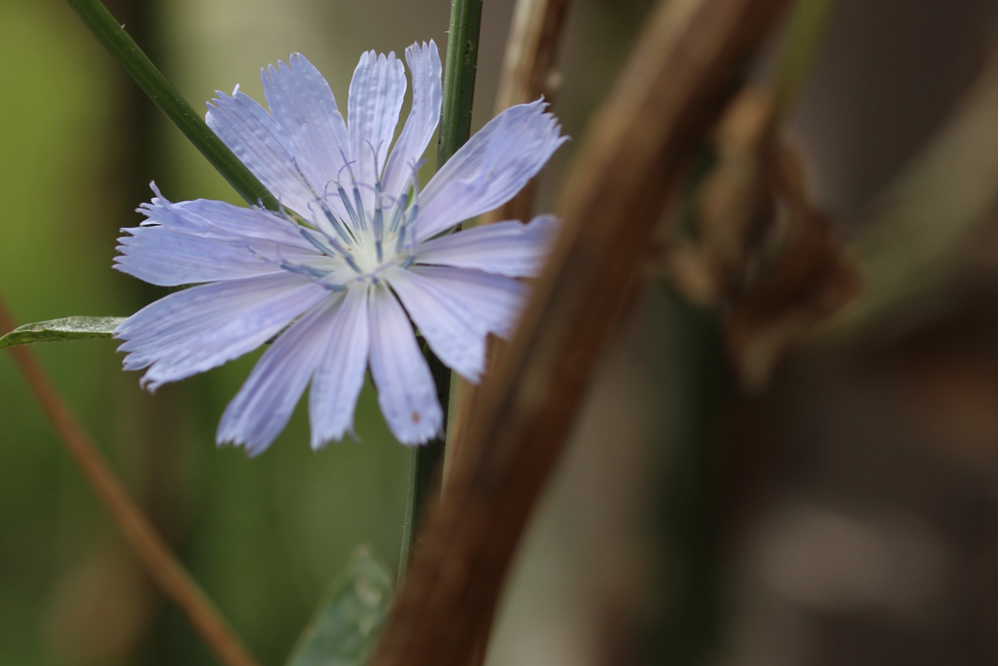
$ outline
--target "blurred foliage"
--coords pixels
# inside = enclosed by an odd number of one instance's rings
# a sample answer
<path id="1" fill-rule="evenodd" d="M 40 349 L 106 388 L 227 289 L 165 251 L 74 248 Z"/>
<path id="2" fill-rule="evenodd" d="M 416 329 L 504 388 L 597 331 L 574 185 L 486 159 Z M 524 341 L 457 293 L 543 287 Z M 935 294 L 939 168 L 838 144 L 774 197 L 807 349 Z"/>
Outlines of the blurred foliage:
<path id="1" fill-rule="evenodd" d="M 854 246 L 864 273 L 865 297 L 823 327 L 814 337 L 829 344 L 883 325 L 909 303 L 920 300 L 923 320 L 939 315 L 942 308 L 934 304 L 949 283 L 954 283 L 971 269 L 967 250 L 977 226 L 989 225 L 997 207 L 997 164 L 993 148 L 997 137 L 997 65 L 993 61 L 982 71 L 945 122 L 879 196 L 870 209 L 867 226 L 858 233 Z"/>
<path id="2" fill-rule="evenodd" d="M 287 666 L 361 666 L 367 663 L 388 613 L 392 598 L 391 573 L 375 557 L 370 548 L 363 546 L 355 550 L 344 569 L 331 584 L 287 662 Z"/>
<path id="3" fill-rule="evenodd" d="M 248 373 L 259 353 L 149 396 L 138 389 L 139 374 L 123 374 L 114 342 L 102 340 L 35 347 L 42 361 L 76 413 L 199 582 L 263 663 L 281 663 L 307 620 L 321 592 L 358 542 L 370 543 L 395 563 L 405 502 L 408 452 L 391 438 L 379 414 L 371 385 L 364 387 L 354 424 L 362 443 L 347 441 L 316 453 L 310 451 L 305 409 L 298 410 L 287 430 L 263 457 L 250 461 L 241 450 L 214 447 L 214 431 L 220 415 Z M 0 229 L 0 288 L 21 323 L 74 315 L 126 315 L 167 291 L 142 288 L 111 269 L 117 228 L 139 222 L 127 186 L 130 144 L 122 139 L 130 119 L 121 101 L 131 85 L 63 2 L 0 2 L 0 59 L 8 70 L 0 112 L 0 188 L 5 214 Z M 0 355 L 0 654 L 0 663 L 35 664 L 79 663 L 210 664 L 215 662 L 177 610 L 146 585 L 104 585 L 109 570 L 135 576 L 105 553 L 127 561 L 115 529 L 63 451 L 6 355 Z M 140 179 L 189 183 L 170 196 L 238 199 L 192 149 L 177 151 Z M 113 649 L 76 650 L 65 644 L 75 635 L 100 644 L 100 632 L 86 631 L 97 601 L 114 603 L 145 623 Z M 174 131 L 158 118 L 154 143 L 163 146 Z M 203 100 L 188 96 L 197 109 Z"/>

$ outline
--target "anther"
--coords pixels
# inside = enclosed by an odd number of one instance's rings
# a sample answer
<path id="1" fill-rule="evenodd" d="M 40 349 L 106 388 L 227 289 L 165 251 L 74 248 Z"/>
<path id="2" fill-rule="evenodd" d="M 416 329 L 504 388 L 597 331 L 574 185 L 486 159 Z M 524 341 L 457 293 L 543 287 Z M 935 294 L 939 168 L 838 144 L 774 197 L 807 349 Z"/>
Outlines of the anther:
<path id="1" fill-rule="evenodd" d="M 356 184 L 353 189 L 353 194 L 360 224 L 360 230 L 366 230 L 367 227 L 365 219 L 365 213 L 361 198 L 360 191 Z"/>
<path id="2" fill-rule="evenodd" d="M 341 256 L 346 262 L 355 272 L 360 274 L 361 272 L 350 252 L 340 245 L 335 239 L 326 236 L 329 246 L 308 230 L 303 227 L 300 231 L 301 235 L 322 253 L 328 256 Z"/>
<path id="3" fill-rule="evenodd" d="M 380 264 L 382 260 L 383 217 L 381 201 L 381 190 L 380 181 L 376 179 L 375 186 L 375 207 L 373 221 L 373 228 L 375 239 L 377 260 Z"/>

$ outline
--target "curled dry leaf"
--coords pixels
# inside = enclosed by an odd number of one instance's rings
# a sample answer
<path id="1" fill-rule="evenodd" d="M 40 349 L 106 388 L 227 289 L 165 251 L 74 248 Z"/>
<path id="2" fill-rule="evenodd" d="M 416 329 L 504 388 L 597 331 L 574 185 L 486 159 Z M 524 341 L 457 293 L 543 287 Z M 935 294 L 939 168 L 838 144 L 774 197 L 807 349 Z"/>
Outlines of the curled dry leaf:
<path id="1" fill-rule="evenodd" d="M 725 321 L 729 348 L 744 386 L 751 390 L 761 390 L 766 384 L 781 354 L 799 337 L 817 323 L 844 307 L 861 292 L 860 274 L 829 219 L 811 207 L 805 195 L 804 183 L 797 160 L 788 149 L 779 149 L 775 154 L 769 168 L 771 185 L 776 207 L 776 215 L 771 237 L 759 253 L 760 266 L 750 288 L 726 308 Z"/>
<path id="2" fill-rule="evenodd" d="M 717 163 L 700 188 L 696 210 L 699 235 L 708 261 L 715 277 L 717 293 L 723 297 L 738 298 L 753 280 L 748 273 L 753 248 L 758 245 L 773 216 L 773 199 L 769 191 L 767 167 L 774 146 L 774 111 L 770 96 L 758 90 L 748 89 L 737 96 L 712 135 Z"/>
<path id="3" fill-rule="evenodd" d="M 695 303 L 718 307 L 723 312 L 729 349 L 735 368 L 745 388 L 756 391 L 764 388 L 783 352 L 804 332 L 851 301 L 861 288 L 858 272 L 837 237 L 831 221 L 810 206 L 799 162 L 788 148 L 779 145 L 776 134 L 774 103 L 769 93 L 748 87 L 733 100 L 712 136 L 715 163 L 697 191 L 693 237 L 676 241 L 667 258 L 667 273 L 679 290 Z"/>

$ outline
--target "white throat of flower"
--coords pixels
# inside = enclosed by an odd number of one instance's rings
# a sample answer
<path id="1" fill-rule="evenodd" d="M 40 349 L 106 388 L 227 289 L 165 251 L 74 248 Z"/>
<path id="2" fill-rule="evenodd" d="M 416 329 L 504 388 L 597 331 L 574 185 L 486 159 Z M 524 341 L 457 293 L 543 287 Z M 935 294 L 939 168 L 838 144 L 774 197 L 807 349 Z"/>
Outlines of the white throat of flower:
<path id="1" fill-rule="evenodd" d="M 346 160 L 341 172 L 350 175 L 350 194 L 343 179 L 331 180 L 322 195 L 314 191 L 315 198 L 309 210 L 317 221 L 303 224 L 303 218 L 282 207 L 281 214 L 289 221 L 299 227 L 300 234 L 320 253 L 314 260 L 295 264 L 283 260 L 279 263 L 284 270 L 302 275 L 333 291 L 345 290 L 350 281 L 363 280 L 378 284 L 380 272 L 388 266 L 408 267 L 413 263 L 417 244 L 414 225 L 419 209 L 417 198 L 419 190 L 417 175 L 420 164 L 414 165 L 406 189 L 397 199 L 382 192 L 380 179 L 373 184 L 374 198 L 371 211 L 364 206 L 361 188 L 367 185 L 357 183 L 350 165 Z M 334 212 L 329 203 L 332 187 L 346 214 L 346 219 Z M 381 172 L 376 162 L 376 174 Z"/>

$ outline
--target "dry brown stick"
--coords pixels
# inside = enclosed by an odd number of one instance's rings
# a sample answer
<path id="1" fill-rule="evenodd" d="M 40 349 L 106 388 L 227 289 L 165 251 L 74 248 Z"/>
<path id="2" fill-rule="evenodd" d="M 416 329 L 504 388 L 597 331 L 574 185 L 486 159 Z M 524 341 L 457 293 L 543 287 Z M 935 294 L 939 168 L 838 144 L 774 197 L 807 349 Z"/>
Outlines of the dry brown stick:
<path id="1" fill-rule="evenodd" d="M 543 95 L 551 103 L 557 91 L 553 85 L 556 62 L 569 8 L 569 0 L 517 0 L 511 25 L 494 109 L 498 113 L 516 104 L 524 104 L 534 101 Z M 512 199 L 499 208 L 482 216 L 480 225 L 505 220 L 517 220 L 528 221 L 535 196 L 535 181 L 533 180 Z"/>
<path id="2" fill-rule="evenodd" d="M 514 105 L 533 101 L 545 93 L 551 101 L 553 91 L 549 89 L 549 80 L 554 67 L 570 0 L 518 0 L 515 7 L 495 104 L 496 114 Z M 446 452 L 444 487 L 446 493 L 450 480 L 450 470 L 454 468 L 467 440 L 467 427 L 478 402 L 479 390 L 477 386 L 458 379 L 457 411 L 449 427 L 449 442 Z M 515 219 L 527 221 L 531 214 L 535 188 L 533 180 L 514 198 L 499 208 L 482 216 L 480 225 Z M 494 363 L 498 341 L 491 339 L 488 366 Z"/>
<path id="3" fill-rule="evenodd" d="M 515 6 L 495 103 L 495 112 L 499 113 L 511 106 L 533 101 L 544 94 L 551 103 L 554 92 L 550 85 L 570 0 L 518 0 Z M 446 449 L 443 482 L 443 494 L 447 496 L 453 471 L 467 444 L 468 429 L 479 400 L 479 387 L 457 377 L 457 407 L 449 429 L 449 441 Z M 526 222 L 531 215 L 535 191 L 535 181 L 533 180 L 510 201 L 499 208 L 482 216 L 479 224 L 489 224 L 504 220 L 518 219 Z M 467 666 L 479 666 L 485 659 L 493 616 L 491 612 L 478 617 L 478 625 L 474 630 L 477 638 Z M 488 346 L 487 367 L 494 365 L 503 340 L 491 339 Z"/>
<path id="4" fill-rule="evenodd" d="M 783 6 L 782 0 L 661 0 L 614 90 L 593 121 L 563 192 L 559 211 L 566 222 L 511 345 L 506 346 L 486 383 L 475 420 L 469 424 L 469 447 L 457 464 L 448 496 L 427 519 L 426 531 L 372 664 L 379 666 L 464 666 L 475 647 L 478 618 L 492 612 L 506 572 L 531 509 L 560 452 L 598 357 L 636 287 L 667 192 L 677 185 L 685 167 L 738 80 L 741 65 Z"/>
<path id="5" fill-rule="evenodd" d="M 518 0 L 514 12 L 495 104 L 495 114 L 515 105 L 531 102 L 544 95 L 551 104 L 556 91 L 553 82 L 556 61 L 570 0 Z M 499 208 L 484 215 L 481 220 L 481 224 L 514 219 L 527 221 L 531 214 L 535 181 L 533 180 L 515 197 Z"/>
<path id="6" fill-rule="evenodd" d="M 500 112 L 512 105 L 530 102 L 549 91 L 549 81 L 559 48 L 569 0 L 518 0 L 514 12 L 495 104 L 496 111 Z"/>
<path id="7" fill-rule="evenodd" d="M 188 617 L 193 626 L 221 662 L 227 666 L 256 666 L 256 662 L 212 603 L 175 557 L 148 521 L 134 504 L 88 435 L 79 424 L 28 346 L 13 346 L 8 348 L 17 366 L 67 450 L 81 471 L 145 566 L 148 573 L 164 594 L 175 602 Z M 0 332 L 10 331 L 17 327 L 0 295 Z"/>

